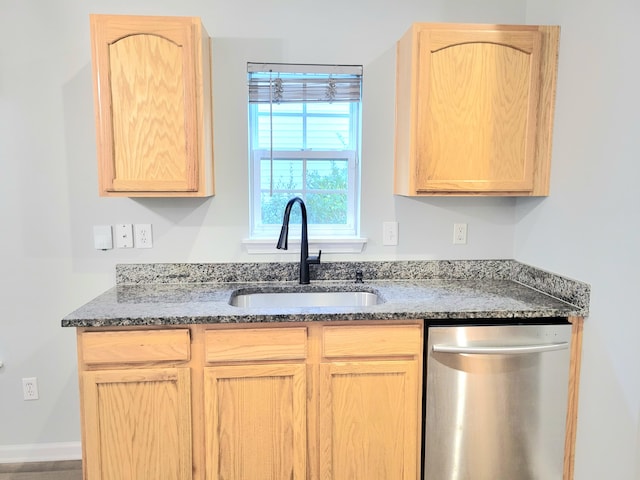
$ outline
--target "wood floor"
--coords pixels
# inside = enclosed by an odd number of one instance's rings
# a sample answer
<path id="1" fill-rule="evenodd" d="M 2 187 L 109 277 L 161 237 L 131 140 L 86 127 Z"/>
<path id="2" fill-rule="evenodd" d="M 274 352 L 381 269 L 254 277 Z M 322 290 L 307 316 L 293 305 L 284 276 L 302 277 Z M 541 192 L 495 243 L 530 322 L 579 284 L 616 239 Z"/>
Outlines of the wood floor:
<path id="1" fill-rule="evenodd" d="M 0 480 L 82 480 L 82 468 L 81 461 L 60 461 L 58 462 L 39 462 L 15 464 L 0 464 Z"/>

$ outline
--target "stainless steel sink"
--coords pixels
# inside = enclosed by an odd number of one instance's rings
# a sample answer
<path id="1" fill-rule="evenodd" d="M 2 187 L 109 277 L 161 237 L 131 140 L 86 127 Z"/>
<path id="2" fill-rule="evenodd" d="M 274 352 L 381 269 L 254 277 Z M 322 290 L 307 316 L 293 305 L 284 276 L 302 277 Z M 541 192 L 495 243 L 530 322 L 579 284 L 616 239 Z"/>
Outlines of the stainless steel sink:
<path id="1" fill-rule="evenodd" d="M 368 306 L 375 305 L 383 302 L 376 293 L 357 291 L 340 291 L 336 292 L 318 291 L 311 292 L 266 292 L 244 293 L 233 295 L 229 303 L 234 306 L 246 308 L 301 307 L 347 307 Z"/>

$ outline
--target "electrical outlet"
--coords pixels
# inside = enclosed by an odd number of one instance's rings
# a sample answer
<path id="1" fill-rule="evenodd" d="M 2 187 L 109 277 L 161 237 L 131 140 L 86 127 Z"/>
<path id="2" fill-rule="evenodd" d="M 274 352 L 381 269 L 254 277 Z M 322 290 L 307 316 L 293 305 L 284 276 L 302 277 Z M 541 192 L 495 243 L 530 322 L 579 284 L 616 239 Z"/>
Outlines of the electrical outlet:
<path id="1" fill-rule="evenodd" d="M 458 223 L 454 224 L 453 235 L 453 244 L 467 244 L 467 223 Z"/>
<path id="2" fill-rule="evenodd" d="M 30 377 L 28 378 L 22 378 L 23 392 L 23 400 L 38 400 L 39 398 L 37 381 L 37 377 Z"/>
<path id="3" fill-rule="evenodd" d="M 152 248 L 152 228 L 151 224 L 135 224 L 134 227 L 134 240 L 136 248 Z"/>
<path id="4" fill-rule="evenodd" d="M 391 246 L 398 245 L 398 222 L 383 222 L 383 239 L 382 244 Z"/>

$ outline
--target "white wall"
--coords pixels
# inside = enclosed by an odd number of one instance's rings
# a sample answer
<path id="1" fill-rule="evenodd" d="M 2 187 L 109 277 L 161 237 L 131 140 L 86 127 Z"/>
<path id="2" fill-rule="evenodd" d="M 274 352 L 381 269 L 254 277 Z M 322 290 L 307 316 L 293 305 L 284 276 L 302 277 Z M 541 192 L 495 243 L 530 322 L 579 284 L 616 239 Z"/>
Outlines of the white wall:
<path id="1" fill-rule="evenodd" d="M 635 303 L 639 290 L 640 244 L 638 179 L 640 175 L 640 65 L 638 59 L 640 4 L 635 0 L 585 1 L 577 0 L 528 0 L 527 22 L 558 24 L 562 26 L 552 175 L 551 196 L 543 201 L 530 199 L 517 200 L 516 259 L 592 283 L 591 315 L 585 322 L 576 461 L 576 480 L 609 479 L 620 480 L 640 479 L 638 464 L 640 457 L 639 423 L 640 407 L 640 318 Z"/>

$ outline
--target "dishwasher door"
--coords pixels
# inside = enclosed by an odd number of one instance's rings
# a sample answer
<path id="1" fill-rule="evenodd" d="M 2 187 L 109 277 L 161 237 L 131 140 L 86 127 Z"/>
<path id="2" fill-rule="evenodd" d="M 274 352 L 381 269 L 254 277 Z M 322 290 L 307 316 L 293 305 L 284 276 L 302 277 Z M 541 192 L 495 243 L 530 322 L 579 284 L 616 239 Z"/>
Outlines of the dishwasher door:
<path id="1" fill-rule="evenodd" d="M 569 376 L 571 324 L 557 325 L 455 326 L 429 327 L 425 386 L 424 466 L 424 480 L 562 480 Z"/>

